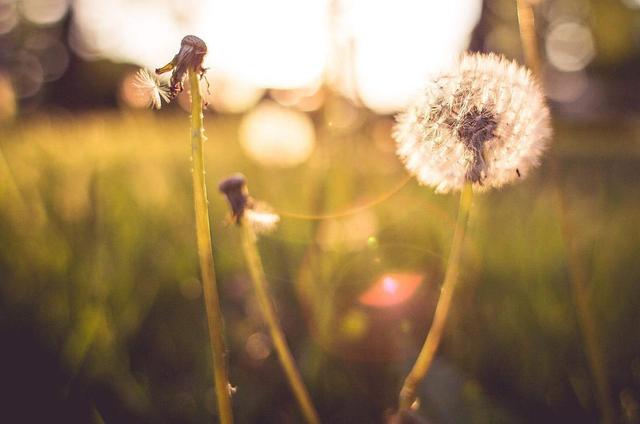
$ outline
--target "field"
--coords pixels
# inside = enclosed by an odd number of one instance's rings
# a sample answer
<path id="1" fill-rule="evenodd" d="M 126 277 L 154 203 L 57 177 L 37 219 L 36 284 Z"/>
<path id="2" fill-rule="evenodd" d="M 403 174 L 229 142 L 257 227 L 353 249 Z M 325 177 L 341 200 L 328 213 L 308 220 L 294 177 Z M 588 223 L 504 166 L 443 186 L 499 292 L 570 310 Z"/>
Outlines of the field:
<path id="1" fill-rule="evenodd" d="M 4 410 L 20 412 L 27 422 L 54 418 L 55 422 L 208 422 L 215 410 L 205 319 L 195 246 L 187 114 L 171 110 L 160 112 L 98 112 L 76 115 L 38 115 L 1 128 L 0 149 L 0 371 Z M 288 168 L 266 167 L 249 159 L 238 144 L 239 116 L 205 114 L 207 179 L 216 271 L 224 309 L 232 383 L 238 388 L 233 400 L 238 422 L 299 423 L 299 410 L 282 375 L 259 315 L 240 246 L 240 232 L 230 221 L 225 199 L 217 192 L 217 182 L 234 171 L 246 174 L 251 195 L 270 204 L 283 217 L 278 228 L 258 241 L 269 283 L 286 334 L 323 421 L 330 423 L 377 422 L 396 405 L 398 390 L 421 345 L 432 316 L 446 262 L 457 209 L 457 195 L 439 195 L 407 178 L 390 137 L 392 119 L 357 110 L 351 126 L 338 128 L 329 124 L 323 111 L 312 113 L 318 139 L 312 155 L 304 164 Z M 640 398 L 640 124 L 634 120 L 571 122 L 555 119 L 553 143 L 541 166 L 523 182 L 476 196 L 465 247 L 461 279 L 439 355 L 421 391 L 423 411 L 436 422 L 597 422 L 596 390 L 577 306 L 583 301 L 596 327 L 585 329 L 598 339 L 614 405 L 625 422 L 639 422 Z M 396 302 L 375 292 L 376 281 L 392 274 L 407 300 Z"/>

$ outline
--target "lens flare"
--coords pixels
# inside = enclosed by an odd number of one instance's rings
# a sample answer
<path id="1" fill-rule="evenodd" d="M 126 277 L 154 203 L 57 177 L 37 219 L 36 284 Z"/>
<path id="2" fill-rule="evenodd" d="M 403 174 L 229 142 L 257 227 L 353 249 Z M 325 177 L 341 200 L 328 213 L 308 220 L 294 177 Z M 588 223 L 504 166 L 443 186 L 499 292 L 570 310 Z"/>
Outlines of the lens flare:
<path id="1" fill-rule="evenodd" d="M 417 273 L 387 273 L 378 278 L 368 289 L 359 296 L 358 301 L 363 305 L 382 308 L 396 306 L 406 302 L 414 295 L 417 289 L 423 281 L 424 275 Z"/>

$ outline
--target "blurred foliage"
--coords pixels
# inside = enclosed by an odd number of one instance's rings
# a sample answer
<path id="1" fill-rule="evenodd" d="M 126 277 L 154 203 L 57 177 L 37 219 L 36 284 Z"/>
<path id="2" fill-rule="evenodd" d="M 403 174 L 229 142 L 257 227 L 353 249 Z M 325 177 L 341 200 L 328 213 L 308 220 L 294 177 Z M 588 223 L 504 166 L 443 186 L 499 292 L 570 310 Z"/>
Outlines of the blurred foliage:
<path id="1" fill-rule="evenodd" d="M 200 293 L 193 226 L 187 118 L 164 111 L 160 113 L 101 113 L 80 117 L 42 116 L 3 128 L 0 153 L 0 329 L 3 339 L 0 362 L 4 417 L 19 416 L 22 422 L 209 422 L 215 412 L 204 310 Z M 600 331 L 620 421 L 637 423 L 640 398 L 640 261 L 639 171 L 640 124 L 631 122 L 580 124 L 557 123 L 555 142 L 542 168 L 520 184 L 478 196 L 472 213 L 463 278 L 440 355 L 422 389 L 423 413 L 435 422 L 597 422 L 594 388 L 578 326 L 558 214 L 573 224 L 579 257 L 589 280 L 590 298 Z M 343 218 L 315 221 L 284 218 L 277 231 L 259 241 L 268 278 L 289 341 L 325 423 L 380 422 L 385 412 L 395 406 L 398 389 L 421 344 L 435 304 L 456 211 L 456 195 L 438 195 L 412 182 L 379 205 Z M 207 161 L 214 253 L 225 313 L 232 383 L 239 387 L 234 402 L 238 422 L 300 422 L 297 408 L 267 341 L 250 336 L 264 333 L 240 250 L 238 230 L 226 221 L 227 207 L 215 189 L 220 178 L 239 170 L 247 175 L 251 194 L 281 211 L 320 214 L 357 206 L 390 191 L 406 176 L 393 151 L 389 119 L 360 111 L 355 128 L 347 131 L 323 126 L 321 113 L 315 114 L 319 140 L 313 155 L 303 166 L 287 169 L 264 168 L 250 162 L 237 145 L 238 117 L 207 116 Z M 357 299 L 385 272 L 416 272 L 424 275 L 424 282 L 406 303 L 384 309 L 363 305 Z M 568 206 L 564 212 L 558 207 L 558 187 Z"/>

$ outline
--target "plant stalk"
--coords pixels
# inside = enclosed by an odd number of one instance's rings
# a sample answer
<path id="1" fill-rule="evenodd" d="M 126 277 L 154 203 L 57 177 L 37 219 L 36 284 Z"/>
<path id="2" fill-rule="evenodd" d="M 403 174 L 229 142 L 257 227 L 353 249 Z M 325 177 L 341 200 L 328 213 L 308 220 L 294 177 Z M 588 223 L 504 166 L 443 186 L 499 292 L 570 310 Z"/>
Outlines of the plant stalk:
<path id="1" fill-rule="evenodd" d="M 602 421 L 606 424 L 615 423 L 615 408 L 611 396 L 611 389 L 606 370 L 605 359 L 596 323 L 589 300 L 589 295 L 586 282 L 587 276 L 580 262 L 571 225 L 566 216 L 566 207 L 562 188 L 559 181 L 558 166 L 552 161 L 553 180 L 557 199 L 557 208 L 562 232 L 573 294 L 578 316 L 579 325 L 585 342 L 588 360 L 592 375 L 595 381 L 597 401 L 602 415 Z M 533 7 L 529 0 L 516 0 L 520 36 L 526 64 L 531 68 L 533 73 L 542 85 L 540 58 L 536 34 Z"/>
<path id="2" fill-rule="evenodd" d="M 231 404 L 231 387 L 229 381 L 223 332 L 224 326 L 222 313 L 215 276 L 205 179 L 204 158 L 203 149 L 205 139 L 203 125 L 202 100 L 200 88 L 200 77 L 193 69 L 189 69 L 188 74 L 191 96 L 191 131 L 192 153 L 192 170 L 198 255 L 201 270 L 204 298 L 206 308 L 216 396 L 220 424 L 231 424 L 233 420 L 233 414 Z"/>
<path id="3" fill-rule="evenodd" d="M 292 355 L 287 344 L 284 333 L 281 327 L 267 289 L 267 283 L 261 259 L 256 244 L 256 236 L 252 227 L 247 223 L 241 220 L 242 238 L 242 245 L 255 290 L 256 296 L 264 319 L 268 328 L 282 367 L 306 421 L 313 424 L 319 424 L 320 420 Z"/>
<path id="4" fill-rule="evenodd" d="M 446 271 L 439 298 L 436 307 L 431 327 L 418 357 L 412 369 L 405 379 L 399 395 L 399 410 L 411 409 L 416 399 L 416 389 L 425 377 L 431 365 L 441 339 L 451 305 L 454 291 L 457 285 L 463 244 L 473 195 L 471 183 L 466 183 L 463 188 L 460 197 L 459 209 Z"/>

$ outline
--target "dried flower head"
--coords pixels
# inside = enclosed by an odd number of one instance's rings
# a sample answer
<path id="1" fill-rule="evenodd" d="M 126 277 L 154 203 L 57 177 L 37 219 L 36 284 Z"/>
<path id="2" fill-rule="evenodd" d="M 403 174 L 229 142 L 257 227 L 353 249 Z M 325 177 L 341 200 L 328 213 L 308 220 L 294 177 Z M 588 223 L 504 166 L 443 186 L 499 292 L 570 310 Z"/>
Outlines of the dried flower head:
<path id="1" fill-rule="evenodd" d="M 147 103 L 147 106 L 156 109 L 160 109 L 162 104 L 161 99 L 168 103 L 170 100 L 170 91 L 168 85 L 161 80 L 158 76 L 145 69 L 140 69 L 137 73 L 135 79 L 135 86 L 138 90 L 139 95 L 144 98 Z"/>
<path id="2" fill-rule="evenodd" d="M 537 165 L 551 135 L 549 113 L 541 89 L 527 69 L 494 54 L 482 54 L 476 53 L 463 56 L 455 68 L 431 81 L 417 101 L 404 112 L 398 115 L 394 135 L 397 142 L 397 152 L 409 171 L 414 174 L 420 183 L 434 186 L 438 193 L 461 189 L 465 182 L 472 182 L 474 189 L 497 188 L 513 180 L 527 175 L 528 171 Z"/>
<path id="3" fill-rule="evenodd" d="M 219 191 L 226 195 L 228 201 L 232 211 L 232 221 L 239 225 L 245 223 L 251 226 L 256 233 L 261 234 L 273 231 L 281 218 L 273 212 L 269 206 L 261 202 L 256 202 L 249 194 L 244 175 L 237 173 L 223 180 L 219 185 Z"/>
<path id="4" fill-rule="evenodd" d="M 203 76 L 206 70 L 202 65 L 205 56 L 207 52 L 207 47 L 205 42 L 197 36 L 191 35 L 187 35 L 182 40 L 180 50 L 168 64 L 155 70 L 156 74 L 162 74 L 169 71 L 172 71 L 170 83 L 170 88 L 171 96 L 174 97 L 178 94 L 183 91 L 183 80 L 189 69 L 193 69 L 198 75 Z"/>

